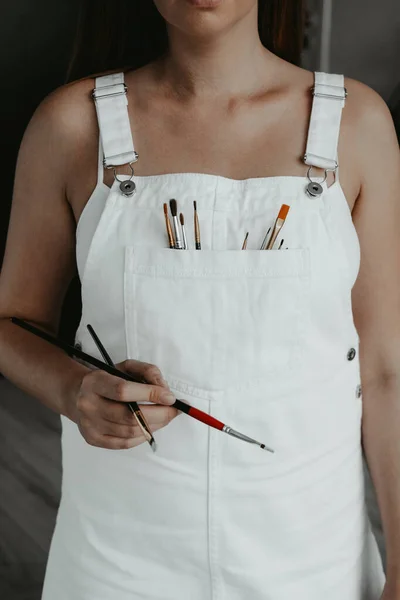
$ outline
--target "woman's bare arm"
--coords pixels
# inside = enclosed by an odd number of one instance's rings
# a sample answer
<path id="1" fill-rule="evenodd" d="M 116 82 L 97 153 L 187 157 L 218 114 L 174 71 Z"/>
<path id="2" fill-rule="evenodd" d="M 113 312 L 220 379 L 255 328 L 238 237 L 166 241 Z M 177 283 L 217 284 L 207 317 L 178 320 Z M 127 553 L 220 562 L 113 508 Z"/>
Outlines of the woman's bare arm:
<path id="1" fill-rule="evenodd" d="M 376 491 L 384 528 L 387 552 L 387 589 L 400 590 L 400 153 L 393 122 L 387 107 L 377 94 L 362 84 L 349 82 L 349 98 L 353 95 L 354 121 L 353 152 L 357 157 L 361 180 L 361 191 L 353 211 L 353 217 L 361 245 L 361 262 L 359 274 L 352 292 L 354 317 L 360 340 L 360 358 L 363 406 L 363 447 Z"/>
<path id="2" fill-rule="evenodd" d="M 66 291 L 75 272 L 75 220 L 66 195 L 66 183 L 74 154 L 74 127 L 71 123 L 72 112 L 77 109 L 71 106 L 71 90 L 67 88 L 60 88 L 45 98 L 35 112 L 25 131 L 18 155 L 9 228 L 5 254 L 0 280 L 0 371 L 18 386 L 39 399 L 53 410 L 64 415 L 68 413 L 69 396 L 78 389 L 81 379 L 88 369 L 70 358 L 60 350 L 39 339 L 10 322 L 7 317 L 17 316 L 33 323 L 52 333 L 57 333 L 62 305 Z"/>
<path id="3" fill-rule="evenodd" d="M 68 356 L 64 352 L 11 323 L 8 317 L 17 316 L 37 325 L 53 334 L 57 333 L 63 299 L 76 268 L 75 255 L 75 220 L 66 189 L 79 188 L 84 197 L 76 172 L 80 165 L 87 165 L 87 140 L 94 139 L 93 124 L 94 109 L 88 93 L 90 82 L 84 81 L 75 85 L 58 89 L 45 99 L 36 111 L 25 132 L 18 156 L 10 223 L 3 268 L 0 277 L 0 371 L 19 387 L 40 400 L 51 409 L 75 422 L 87 443 L 109 449 L 128 449 L 145 442 L 145 438 L 134 417 L 124 403 L 133 401 L 148 402 L 163 406 L 143 406 L 142 410 L 152 432 L 162 428 L 178 415 L 178 411 L 170 406 L 175 400 L 157 367 L 129 359 L 116 366 L 147 382 L 146 384 L 129 382 L 100 370 L 91 370 Z M 97 173 L 97 152 L 93 152 L 93 173 Z"/>

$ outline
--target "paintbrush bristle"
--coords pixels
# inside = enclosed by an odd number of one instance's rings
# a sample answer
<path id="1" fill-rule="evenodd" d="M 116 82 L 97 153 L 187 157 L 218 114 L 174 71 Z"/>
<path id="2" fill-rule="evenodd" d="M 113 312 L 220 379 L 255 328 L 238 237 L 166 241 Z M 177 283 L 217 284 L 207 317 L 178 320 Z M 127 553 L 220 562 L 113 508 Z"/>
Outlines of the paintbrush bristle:
<path id="1" fill-rule="evenodd" d="M 171 212 L 173 217 L 176 217 L 177 215 L 177 202 L 175 199 L 171 199 L 169 203 L 170 205 Z"/>
<path id="2" fill-rule="evenodd" d="M 278 218 L 281 219 L 285 220 L 291 206 L 284 204 L 281 206 L 280 212 L 279 210 Z"/>
<path id="3" fill-rule="evenodd" d="M 197 202 L 195 201 L 193 201 L 194 206 L 194 210 L 197 211 Z"/>
<path id="4" fill-rule="evenodd" d="M 180 222 L 183 227 L 184 224 L 184 216 L 181 212 L 180 214 Z"/>
<path id="5" fill-rule="evenodd" d="M 272 449 L 268 447 L 264 444 L 260 444 L 260 448 L 272 453 L 276 452 Z"/>
<path id="6" fill-rule="evenodd" d="M 166 216 L 168 215 L 168 210 L 167 203 L 165 203 L 163 205 L 165 217 Z"/>

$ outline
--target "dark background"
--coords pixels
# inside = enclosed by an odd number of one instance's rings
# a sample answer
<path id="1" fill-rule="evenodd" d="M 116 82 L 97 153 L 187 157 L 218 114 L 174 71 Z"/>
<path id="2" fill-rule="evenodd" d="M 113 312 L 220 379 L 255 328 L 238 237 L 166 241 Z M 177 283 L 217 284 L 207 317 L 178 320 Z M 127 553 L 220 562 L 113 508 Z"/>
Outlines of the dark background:
<path id="1" fill-rule="evenodd" d="M 60 421 L 58 416 L 18 390 L 9 381 L 0 378 L 0 598 L 6 600 L 39 600 L 49 546 L 59 501 L 61 477 Z M 39 103 L 50 91 L 65 83 L 67 66 L 72 46 L 79 4 L 78 0 L 30 0 L 14 0 L 1 6 L 0 38 L 1 76 L 0 80 L 2 188 L 0 207 L 0 263 L 4 250 L 12 193 L 16 157 L 23 133 L 32 114 Z M 377 90 L 392 107 L 394 116 L 400 129 L 400 56 L 400 9 L 398 0 L 335 0 L 333 9 L 331 0 L 309 0 L 310 15 L 307 46 L 303 58 L 305 68 L 341 73 L 360 80 Z M 74 282 L 66 298 L 60 334 L 72 340 L 79 315 L 79 284 Z M 366 468 L 368 506 L 384 561 L 385 552 L 379 515 L 373 491 Z M 321 44 L 321 31 L 325 42 Z"/>

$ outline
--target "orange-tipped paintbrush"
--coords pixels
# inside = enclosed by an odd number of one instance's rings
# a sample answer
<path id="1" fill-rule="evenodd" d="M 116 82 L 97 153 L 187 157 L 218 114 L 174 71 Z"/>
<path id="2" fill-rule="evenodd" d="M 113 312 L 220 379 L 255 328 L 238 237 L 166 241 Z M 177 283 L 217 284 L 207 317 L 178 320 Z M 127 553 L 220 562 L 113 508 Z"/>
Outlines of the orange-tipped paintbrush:
<path id="1" fill-rule="evenodd" d="M 271 249 L 274 243 L 279 232 L 283 226 L 286 218 L 289 211 L 290 207 L 289 205 L 283 204 L 280 209 L 278 216 L 275 222 L 271 236 L 265 248 L 266 250 Z"/>

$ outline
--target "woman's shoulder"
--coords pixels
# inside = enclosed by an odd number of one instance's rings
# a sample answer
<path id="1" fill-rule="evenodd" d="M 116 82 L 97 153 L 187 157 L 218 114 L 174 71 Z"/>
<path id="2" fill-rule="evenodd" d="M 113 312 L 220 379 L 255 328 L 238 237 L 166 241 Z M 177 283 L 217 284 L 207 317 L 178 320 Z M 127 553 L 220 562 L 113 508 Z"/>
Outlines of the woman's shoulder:
<path id="1" fill-rule="evenodd" d="M 358 80 L 344 76 L 344 85 L 348 94 L 346 101 L 346 112 L 351 112 L 356 117 L 361 117 L 371 111 L 380 111 L 387 112 L 388 108 L 386 103 L 379 93 L 367 85 Z M 315 76 L 318 70 L 313 71 L 294 65 L 288 65 L 291 70 L 290 75 L 290 82 L 298 81 L 308 87 L 314 86 Z M 343 75 L 342 73 L 337 73 L 333 71 L 325 71 L 324 74 L 328 76 Z M 292 75 L 297 75 L 297 78 Z"/>
<path id="2" fill-rule="evenodd" d="M 98 127 L 94 102 L 91 94 L 96 84 L 96 78 L 116 73 L 128 74 L 129 68 L 121 68 L 95 73 L 61 85 L 50 92 L 44 97 L 36 109 L 33 118 L 40 119 L 41 123 L 46 123 L 53 127 L 56 134 L 67 142 L 71 141 L 74 145 L 80 141 L 83 143 L 93 136 L 97 138 Z"/>
<path id="3" fill-rule="evenodd" d="M 395 138 L 395 133 L 393 119 L 387 103 L 379 93 L 367 85 L 355 79 L 345 77 L 345 86 L 347 90 L 347 96 L 345 108 L 343 112 L 343 128 L 346 132 L 346 138 L 350 147 L 362 160 L 382 149 Z"/>
<path id="4" fill-rule="evenodd" d="M 95 85 L 95 78 L 121 71 L 115 70 L 88 75 L 80 79 L 69 82 L 59 86 L 50 92 L 43 98 L 36 111 L 61 128 L 64 134 L 68 135 L 70 133 L 73 137 L 77 132 L 87 133 L 95 124 L 95 118 L 94 104 L 91 93 Z"/>
<path id="5" fill-rule="evenodd" d="M 368 121 L 371 119 L 378 119 L 390 117 L 390 112 L 387 104 L 381 95 L 371 87 L 355 79 L 345 77 L 344 80 L 348 95 L 346 102 L 346 110 L 350 113 L 355 123 Z"/>
<path id="6" fill-rule="evenodd" d="M 347 92 L 346 102 L 342 115 L 342 122 L 341 127 L 342 135 L 346 140 L 346 145 L 351 145 L 358 140 L 371 141 L 371 136 L 379 140 L 393 128 L 393 120 L 388 105 L 379 93 L 369 86 L 356 79 L 344 76 L 344 86 Z M 303 88 L 313 86 L 315 79 L 315 72 L 297 67 L 297 72 L 301 81 L 303 81 Z M 324 75 L 342 75 L 342 73 L 326 71 Z"/>
<path id="7" fill-rule="evenodd" d="M 63 84 L 49 92 L 41 101 L 33 113 L 26 129 L 25 136 L 34 136 L 37 141 L 40 136 L 45 136 L 48 142 L 57 149 L 57 155 L 67 162 L 66 170 L 74 169 L 77 161 L 84 162 L 95 152 L 96 142 L 98 135 L 98 123 L 93 99 L 91 93 L 95 85 L 95 78 L 104 75 L 122 70 L 115 70 L 90 75 L 74 81 Z"/>

